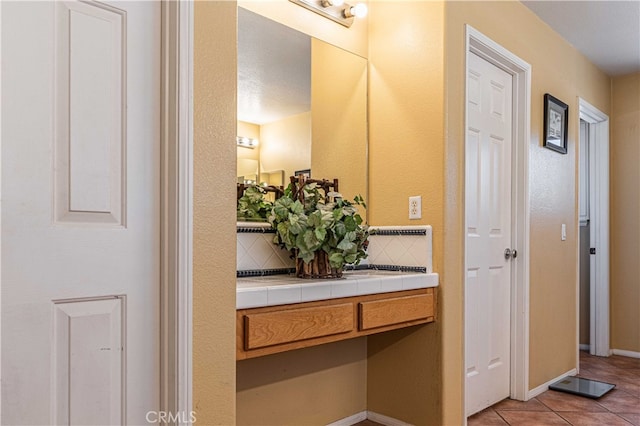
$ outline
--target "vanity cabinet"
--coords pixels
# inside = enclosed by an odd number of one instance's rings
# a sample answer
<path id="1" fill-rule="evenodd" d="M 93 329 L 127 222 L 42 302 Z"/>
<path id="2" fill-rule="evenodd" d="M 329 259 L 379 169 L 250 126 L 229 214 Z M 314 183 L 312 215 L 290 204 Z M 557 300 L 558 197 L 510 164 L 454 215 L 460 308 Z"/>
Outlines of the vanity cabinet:
<path id="1" fill-rule="evenodd" d="M 347 339 L 435 321 L 436 315 L 436 288 L 424 288 L 422 289 L 384 293 L 285 305 L 237 310 L 237 332 L 236 359 L 240 360 Z"/>

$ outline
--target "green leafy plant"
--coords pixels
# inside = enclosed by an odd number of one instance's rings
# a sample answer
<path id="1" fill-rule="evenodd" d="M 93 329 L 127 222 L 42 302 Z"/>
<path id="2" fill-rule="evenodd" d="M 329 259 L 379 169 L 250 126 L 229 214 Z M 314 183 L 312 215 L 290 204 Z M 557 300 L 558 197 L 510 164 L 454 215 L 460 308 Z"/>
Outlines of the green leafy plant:
<path id="1" fill-rule="evenodd" d="M 238 199 L 237 206 L 237 220 L 256 221 L 266 221 L 267 217 L 271 211 L 273 205 L 271 202 L 265 199 L 265 190 L 257 185 L 251 185 L 246 187 L 242 196 Z"/>
<path id="2" fill-rule="evenodd" d="M 308 183 L 298 190 L 293 182 L 285 191 L 285 195 L 275 201 L 268 219 L 276 233 L 273 242 L 291 251 L 296 260 L 298 276 L 319 278 L 341 276 L 342 270 L 346 264 L 358 265 L 367 255 L 366 250 L 369 234 L 368 226 L 363 225 L 363 220 L 357 210 L 356 205 L 366 206 L 361 196 L 356 196 L 352 202 L 343 199 L 338 192 L 324 192 L 318 183 Z"/>

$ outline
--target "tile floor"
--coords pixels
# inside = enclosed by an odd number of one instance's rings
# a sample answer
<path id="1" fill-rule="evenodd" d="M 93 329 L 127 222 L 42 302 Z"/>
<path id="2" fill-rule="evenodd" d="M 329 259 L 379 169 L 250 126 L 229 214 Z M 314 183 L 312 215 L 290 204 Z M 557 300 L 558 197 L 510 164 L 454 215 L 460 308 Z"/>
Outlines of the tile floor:
<path id="1" fill-rule="evenodd" d="M 468 426 L 501 425 L 526 425 L 544 426 L 548 425 L 601 426 L 629 425 L 640 426 L 640 359 L 617 356 L 606 358 L 592 356 L 585 352 L 580 352 L 580 377 L 616 384 L 616 388 L 597 400 L 549 390 L 526 402 L 507 399 L 468 418 Z"/>

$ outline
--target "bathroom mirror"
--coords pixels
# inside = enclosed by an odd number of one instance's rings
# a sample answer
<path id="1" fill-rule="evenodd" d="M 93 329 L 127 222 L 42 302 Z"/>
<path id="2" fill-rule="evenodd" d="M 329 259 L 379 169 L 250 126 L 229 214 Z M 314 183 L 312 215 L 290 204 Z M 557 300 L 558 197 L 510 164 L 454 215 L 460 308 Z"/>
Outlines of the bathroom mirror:
<path id="1" fill-rule="evenodd" d="M 287 186 L 290 176 L 303 172 L 315 179 L 339 179 L 339 189 L 345 199 L 350 200 L 357 194 L 367 198 L 367 63 L 366 59 L 240 7 L 238 11 L 238 136 L 258 140 L 254 147 L 237 145 L 238 183 L 249 182 L 256 176 L 258 183 Z"/>

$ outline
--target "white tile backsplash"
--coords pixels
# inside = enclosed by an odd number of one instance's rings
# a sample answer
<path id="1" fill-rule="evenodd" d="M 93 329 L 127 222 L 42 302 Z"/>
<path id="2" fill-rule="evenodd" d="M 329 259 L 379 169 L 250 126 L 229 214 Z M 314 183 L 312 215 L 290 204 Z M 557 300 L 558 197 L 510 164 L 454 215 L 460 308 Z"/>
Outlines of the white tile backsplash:
<path id="1" fill-rule="evenodd" d="M 416 230 L 423 231 L 424 235 L 371 235 L 369 239 L 368 256 L 361 264 L 366 265 L 390 265 L 412 267 L 425 267 L 427 273 L 433 272 L 432 261 L 432 226 L 425 225 L 423 226 L 374 226 L 370 228 L 385 231 L 399 231 Z M 294 262 L 290 257 L 290 253 L 273 243 L 274 234 L 258 232 L 238 232 L 237 237 L 237 270 L 254 270 L 295 268 Z"/>
<path id="2" fill-rule="evenodd" d="M 425 267 L 427 273 L 433 272 L 432 261 L 432 228 L 428 225 L 422 226 L 388 226 L 370 227 L 374 229 L 388 231 L 394 231 L 419 230 L 424 231 L 424 235 L 373 235 L 369 237 L 368 256 L 368 263 L 375 265 L 393 265 L 413 267 Z"/>
<path id="3" fill-rule="evenodd" d="M 272 242 L 275 234 L 271 233 L 237 233 L 237 270 L 248 270 L 271 269 L 291 268 L 295 267 L 293 260 L 289 258 L 290 252 L 281 248 Z"/>

